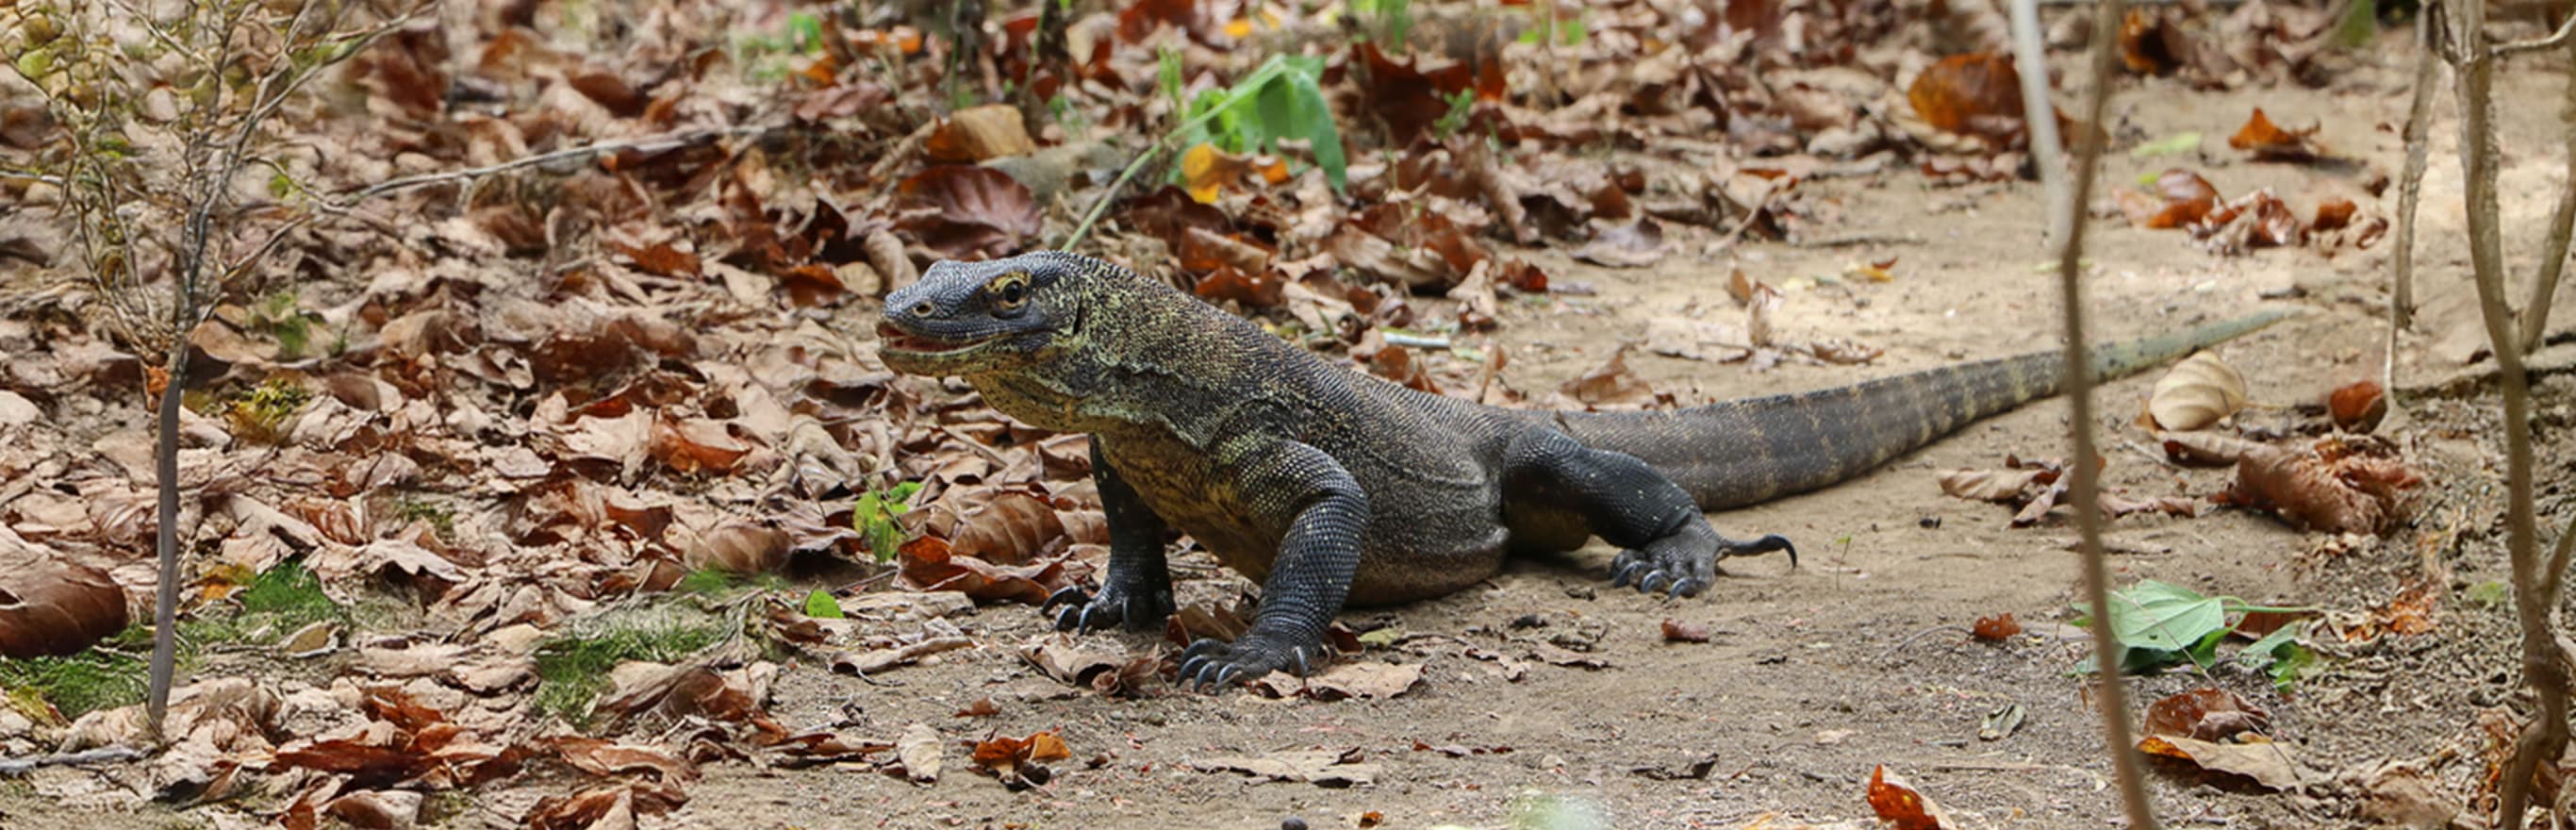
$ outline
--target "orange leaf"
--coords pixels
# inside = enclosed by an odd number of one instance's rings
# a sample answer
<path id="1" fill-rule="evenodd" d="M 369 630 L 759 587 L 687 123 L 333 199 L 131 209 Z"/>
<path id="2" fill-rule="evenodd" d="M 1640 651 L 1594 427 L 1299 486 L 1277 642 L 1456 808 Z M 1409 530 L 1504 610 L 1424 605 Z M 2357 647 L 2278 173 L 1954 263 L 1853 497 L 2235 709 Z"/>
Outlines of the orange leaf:
<path id="1" fill-rule="evenodd" d="M 1949 56 L 1920 73 L 1906 94 L 1915 111 L 1926 123 L 1942 131 L 1985 139 L 1995 150 L 2022 144 L 2026 128 L 2017 72 L 2007 58 L 1989 53 Z"/>
<path id="2" fill-rule="evenodd" d="M 1896 830 L 1941 830 L 1945 826 L 1936 807 L 1901 779 L 1887 774 L 1883 765 L 1875 767 L 1867 791 L 1867 801 L 1881 821 L 1890 822 Z"/>
<path id="3" fill-rule="evenodd" d="M 2287 161 L 2313 160 L 2323 155 L 2323 149 L 2313 139 L 2320 126 L 2314 125 L 2302 130 L 2286 130 L 2274 124 L 2262 109 L 2257 106 L 2248 120 L 2230 139 L 2230 147 L 2252 152 L 2257 159 Z"/>
<path id="4" fill-rule="evenodd" d="M 1987 642 L 2002 642 L 2021 633 L 2023 629 L 2012 613 L 2008 612 L 1995 616 L 1978 618 L 1974 624 L 1971 632 L 1976 639 Z"/>

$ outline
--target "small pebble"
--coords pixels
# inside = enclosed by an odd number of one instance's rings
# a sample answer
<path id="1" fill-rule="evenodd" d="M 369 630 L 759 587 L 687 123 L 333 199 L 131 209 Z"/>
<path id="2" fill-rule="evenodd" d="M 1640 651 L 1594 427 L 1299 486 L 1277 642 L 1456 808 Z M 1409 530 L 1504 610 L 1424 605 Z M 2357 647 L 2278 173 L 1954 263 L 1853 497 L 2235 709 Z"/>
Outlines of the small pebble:
<path id="1" fill-rule="evenodd" d="M 1292 816 L 1284 819 L 1281 825 L 1281 830 L 1308 830 L 1308 825 L 1306 821 L 1299 817 Z"/>

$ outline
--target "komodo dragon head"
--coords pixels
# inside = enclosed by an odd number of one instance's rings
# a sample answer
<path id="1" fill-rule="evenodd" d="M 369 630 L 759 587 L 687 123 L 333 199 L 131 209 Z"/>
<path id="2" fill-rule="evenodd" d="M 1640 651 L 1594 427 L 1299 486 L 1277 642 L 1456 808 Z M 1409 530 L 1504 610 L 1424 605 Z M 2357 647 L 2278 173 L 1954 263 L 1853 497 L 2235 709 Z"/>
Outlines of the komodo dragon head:
<path id="1" fill-rule="evenodd" d="M 1095 272 L 1107 265 L 1069 254 L 1044 252 L 981 262 L 940 261 L 932 266 L 919 281 L 887 296 L 878 330 L 881 340 L 880 354 L 888 367 L 906 374 L 967 377 L 1020 373 L 1047 359 L 1047 352 L 1080 335 L 1083 296 L 1111 275 Z"/>
<path id="2" fill-rule="evenodd" d="M 1120 329 L 1169 330 L 1171 310 L 1194 307 L 1196 302 L 1108 263 L 1068 253 L 1047 251 L 982 262 L 942 261 L 932 266 L 918 282 L 888 295 L 878 329 L 881 358 L 890 369 L 913 375 L 962 377 L 984 394 L 988 404 L 1028 423 L 1065 432 L 1098 427 L 1076 410 L 1085 404 L 1100 405 L 1099 376 L 1105 366 L 1123 361 L 1135 347 L 1136 333 Z"/>

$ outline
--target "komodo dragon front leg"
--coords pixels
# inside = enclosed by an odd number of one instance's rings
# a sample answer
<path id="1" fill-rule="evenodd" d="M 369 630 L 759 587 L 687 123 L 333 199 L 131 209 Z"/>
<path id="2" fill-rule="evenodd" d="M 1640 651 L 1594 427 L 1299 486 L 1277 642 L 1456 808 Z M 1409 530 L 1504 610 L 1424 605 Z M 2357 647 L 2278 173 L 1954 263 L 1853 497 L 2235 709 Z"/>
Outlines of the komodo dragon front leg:
<path id="1" fill-rule="evenodd" d="M 1624 550 L 1612 562 L 1612 586 L 1635 585 L 1641 593 L 1667 588 L 1672 596 L 1696 596 L 1713 582 L 1717 561 L 1730 557 L 1786 550 L 1794 567 L 1797 552 L 1786 538 L 1775 533 L 1745 542 L 1720 536 L 1684 489 L 1634 456 L 1589 448 L 1555 429 L 1531 428 L 1513 437 L 1505 450 L 1503 484 L 1506 516 L 1523 511 L 1571 511 L 1588 532 Z"/>
<path id="2" fill-rule="evenodd" d="M 1280 438 L 1249 449 L 1223 469 L 1257 516 L 1245 517 L 1255 524 L 1285 527 L 1252 626 L 1232 643 L 1200 638 L 1183 652 L 1179 675 L 1181 683 L 1211 689 L 1285 669 L 1304 676 L 1324 657 L 1323 634 L 1347 598 L 1362 556 L 1363 534 L 1370 517 L 1368 496 L 1352 475 L 1329 455 L 1310 445 Z M 1161 522 L 1096 454 L 1095 461 L 1112 538 L 1111 560 L 1099 594 L 1086 600 L 1077 587 L 1056 593 L 1048 604 L 1069 603 L 1055 618 L 1059 630 L 1088 630 L 1125 620 L 1132 628 L 1157 624 L 1172 612 L 1168 573 L 1159 541 Z"/>
<path id="3" fill-rule="evenodd" d="M 1086 631 L 1122 624 L 1133 630 L 1146 630 L 1159 625 L 1176 610 L 1163 542 L 1166 524 L 1122 478 L 1109 463 L 1102 449 L 1103 439 L 1095 436 L 1091 443 L 1090 456 L 1095 485 L 1101 499 L 1110 541 L 1110 557 L 1099 594 L 1088 597 L 1079 586 L 1069 586 L 1052 594 L 1040 608 L 1042 615 L 1060 604 L 1067 606 L 1054 619 L 1057 630 Z"/>

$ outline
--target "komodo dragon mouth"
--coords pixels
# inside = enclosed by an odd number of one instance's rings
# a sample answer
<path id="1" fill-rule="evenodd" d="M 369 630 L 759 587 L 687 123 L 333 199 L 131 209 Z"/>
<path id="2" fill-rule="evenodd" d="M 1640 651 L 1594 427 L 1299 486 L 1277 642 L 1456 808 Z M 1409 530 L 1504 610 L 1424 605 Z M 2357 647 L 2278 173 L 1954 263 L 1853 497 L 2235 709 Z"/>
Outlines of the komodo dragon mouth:
<path id="1" fill-rule="evenodd" d="M 877 329 L 884 350 L 927 356 L 952 356 L 966 353 L 996 342 L 1007 333 L 998 333 L 980 338 L 964 339 L 952 339 L 908 332 L 890 323 L 880 323 Z"/>

